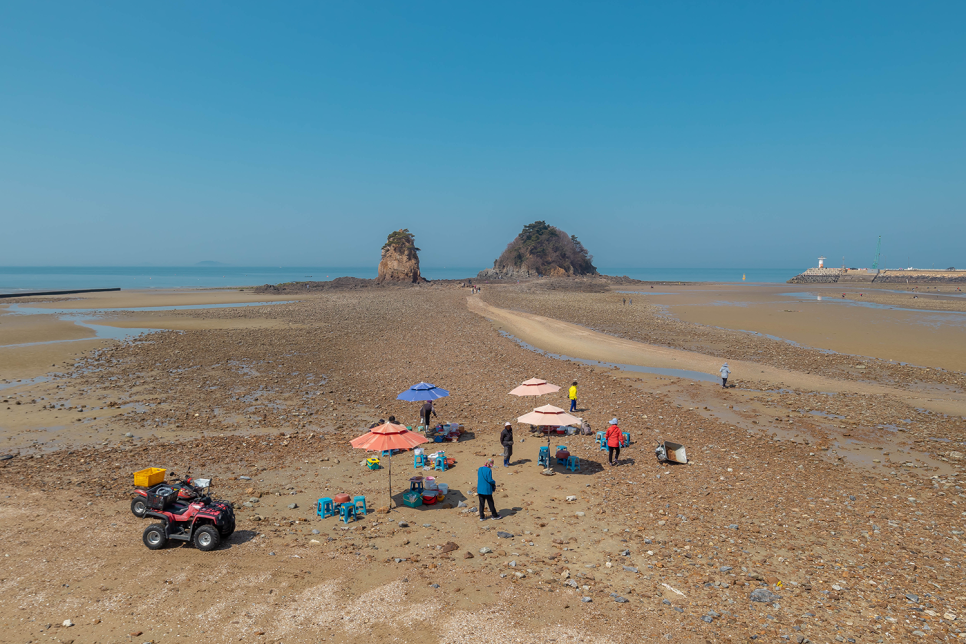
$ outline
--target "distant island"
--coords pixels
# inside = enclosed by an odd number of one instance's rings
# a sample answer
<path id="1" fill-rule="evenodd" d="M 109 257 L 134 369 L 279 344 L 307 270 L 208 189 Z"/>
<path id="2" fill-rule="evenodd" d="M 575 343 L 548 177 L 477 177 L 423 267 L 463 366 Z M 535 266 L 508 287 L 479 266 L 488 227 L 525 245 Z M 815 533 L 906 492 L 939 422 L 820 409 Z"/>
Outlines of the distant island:
<path id="1" fill-rule="evenodd" d="M 596 276 L 598 273 L 587 250 L 576 237 L 565 232 L 540 220 L 524 226 L 522 231 L 507 247 L 494 264 L 493 268 L 482 271 L 477 276 L 482 279 L 491 278 L 501 279 L 514 278 L 548 277 Z"/>

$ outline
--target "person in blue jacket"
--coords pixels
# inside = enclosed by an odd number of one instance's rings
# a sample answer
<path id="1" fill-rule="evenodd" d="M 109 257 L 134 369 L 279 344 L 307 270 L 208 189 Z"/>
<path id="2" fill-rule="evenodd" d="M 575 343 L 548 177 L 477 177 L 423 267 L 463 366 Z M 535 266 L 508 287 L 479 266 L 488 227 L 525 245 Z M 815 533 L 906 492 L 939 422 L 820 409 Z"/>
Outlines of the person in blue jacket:
<path id="1" fill-rule="evenodd" d="M 493 498 L 493 494 L 495 490 L 495 483 L 492 473 L 493 459 L 486 461 L 484 465 L 478 469 L 478 476 L 477 493 L 479 500 L 479 507 L 480 521 L 485 520 L 485 504 L 488 503 L 492 518 L 499 520 L 501 517 L 496 510 Z"/>

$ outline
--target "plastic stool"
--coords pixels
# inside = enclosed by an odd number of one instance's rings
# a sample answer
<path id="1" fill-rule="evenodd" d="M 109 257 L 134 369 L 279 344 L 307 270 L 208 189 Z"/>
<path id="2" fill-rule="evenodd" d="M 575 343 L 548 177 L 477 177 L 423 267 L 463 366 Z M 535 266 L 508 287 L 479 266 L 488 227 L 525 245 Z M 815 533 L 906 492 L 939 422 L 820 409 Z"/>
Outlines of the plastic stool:
<path id="1" fill-rule="evenodd" d="M 316 514 L 324 519 L 330 516 L 334 516 L 336 513 L 333 499 L 328 497 L 319 498 L 316 505 Z"/>
<path id="2" fill-rule="evenodd" d="M 622 438 L 620 444 L 621 447 L 625 447 L 629 446 L 631 441 L 630 439 L 630 435 L 627 431 L 622 433 Z"/>
<path id="3" fill-rule="evenodd" d="M 549 466 L 549 448 L 545 446 L 539 448 L 538 459 L 538 465 Z"/>
<path id="4" fill-rule="evenodd" d="M 346 525 L 350 519 L 355 519 L 355 506 L 350 503 L 342 503 L 339 507 L 340 516 Z"/>
<path id="5" fill-rule="evenodd" d="M 561 450 L 565 451 L 569 451 L 566 445 L 558 445 L 556 449 L 557 451 L 561 451 Z"/>
<path id="6" fill-rule="evenodd" d="M 410 491 L 414 491 L 419 493 L 421 495 L 424 489 L 422 481 L 414 481 L 410 480 Z"/>
<path id="7" fill-rule="evenodd" d="M 575 456 L 570 455 L 567 460 L 566 466 L 568 470 L 575 472 L 580 470 L 580 465 L 579 458 Z"/>
<path id="8" fill-rule="evenodd" d="M 600 442 L 600 446 L 599 450 L 602 451 L 607 451 L 608 449 L 607 440 Z"/>
<path id="9" fill-rule="evenodd" d="M 385 458 L 386 457 L 390 457 L 392 454 L 393 450 L 385 450 L 381 452 L 381 456 Z"/>
<path id="10" fill-rule="evenodd" d="M 422 454 L 415 454 L 414 457 L 414 468 L 417 469 L 421 468 L 425 466 L 425 456 Z"/>
<path id="11" fill-rule="evenodd" d="M 603 431 L 597 431 L 595 437 L 595 442 L 599 444 L 600 445 L 604 444 L 605 440 L 605 432 Z"/>
<path id="12" fill-rule="evenodd" d="M 366 501 L 364 496 L 354 496 L 352 503 L 355 509 L 355 513 L 357 514 L 361 511 L 364 516 L 367 515 Z"/>
<path id="13" fill-rule="evenodd" d="M 446 471 L 446 460 L 444 456 L 437 456 L 434 462 L 434 470 Z"/>

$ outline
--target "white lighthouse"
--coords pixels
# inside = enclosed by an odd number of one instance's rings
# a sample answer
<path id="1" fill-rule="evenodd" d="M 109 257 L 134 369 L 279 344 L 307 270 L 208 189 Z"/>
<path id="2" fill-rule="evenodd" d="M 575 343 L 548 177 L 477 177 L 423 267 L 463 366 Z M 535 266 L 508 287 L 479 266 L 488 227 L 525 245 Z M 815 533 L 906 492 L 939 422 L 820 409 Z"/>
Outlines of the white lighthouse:
<path id="1" fill-rule="evenodd" d="M 824 268 L 824 263 L 825 257 L 820 256 L 818 259 L 818 268 Z"/>

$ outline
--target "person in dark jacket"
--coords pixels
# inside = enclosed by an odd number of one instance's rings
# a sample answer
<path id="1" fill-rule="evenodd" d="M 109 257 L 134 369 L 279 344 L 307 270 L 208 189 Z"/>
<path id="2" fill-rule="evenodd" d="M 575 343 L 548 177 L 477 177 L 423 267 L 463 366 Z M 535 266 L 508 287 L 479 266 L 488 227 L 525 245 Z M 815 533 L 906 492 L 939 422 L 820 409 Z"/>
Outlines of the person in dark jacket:
<path id="1" fill-rule="evenodd" d="M 432 401 L 427 401 L 421 408 L 420 414 L 424 424 L 427 429 L 430 425 L 430 415 L 436 416 L 438 417 L 434 408 Z"/>
<path id="2" fill-rule="evenodd" d="M 478 476 L 477 493 L 479 500 L 479 507 L 480 521 L 485 520 L 485 504 L 488 504 L 493 519 L 499 520 L 502 517 L 496 512 L 493 496 L 495 489 L 495 482 L 492 475 L 493 460 L 487 460 L 483 466 L 478 469 Z"/>
<path id="3" fill-rule="evenodd" d="M 513 446 L 514 441 L 512 427 L 510 423 L 506 422 L 500 436 L 500 441 L 503 448 L 504 467 L 508 467 L 512 456 Z"/>

